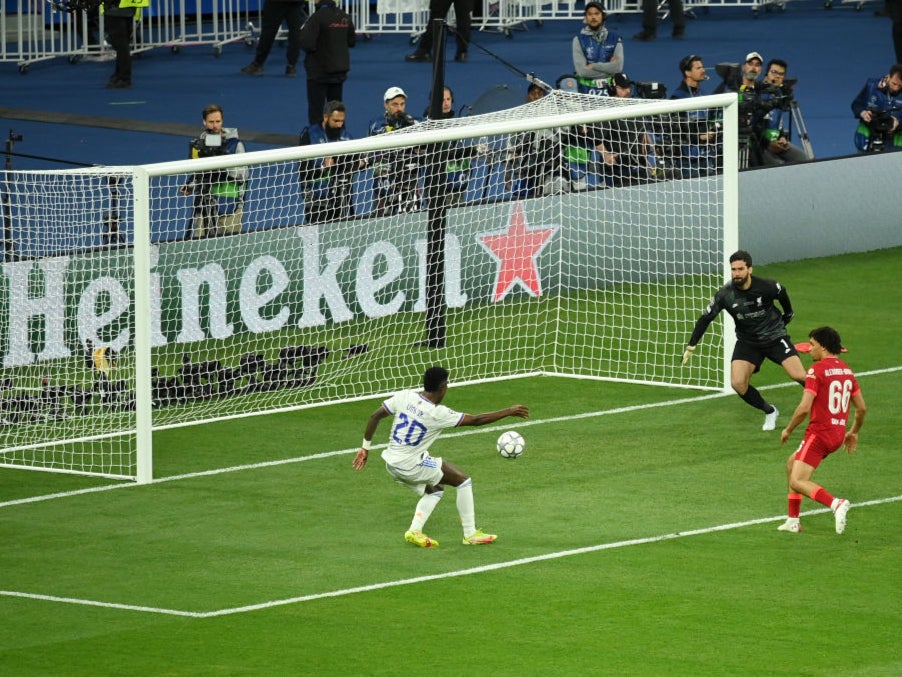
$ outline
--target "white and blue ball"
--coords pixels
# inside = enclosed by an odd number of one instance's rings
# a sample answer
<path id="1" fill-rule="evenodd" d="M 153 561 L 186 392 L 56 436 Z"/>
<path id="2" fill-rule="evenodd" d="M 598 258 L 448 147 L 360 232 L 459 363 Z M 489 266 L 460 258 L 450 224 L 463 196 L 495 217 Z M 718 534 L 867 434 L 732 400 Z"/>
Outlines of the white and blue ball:
<path id="1" fill-rule="evenodd" d="M 522 455 L 525 448 L 525 440 L 517 431 L 506 431 L 500 435 L 497 441 L 497 450 L 502 457 L 509 459 L 515 459 Z"/>

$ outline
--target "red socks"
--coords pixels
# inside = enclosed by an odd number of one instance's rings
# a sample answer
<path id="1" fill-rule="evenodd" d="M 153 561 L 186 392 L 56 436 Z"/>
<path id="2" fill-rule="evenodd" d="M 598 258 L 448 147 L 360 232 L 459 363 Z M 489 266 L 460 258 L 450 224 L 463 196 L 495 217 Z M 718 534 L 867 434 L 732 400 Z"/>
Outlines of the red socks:
<path id="1" fill-rule="evenodd" d="M 813 493 L 811 497 L 814 500 L 828 507 L 831 507 L 834 497 L 822 487 L 818 487 Z"/>

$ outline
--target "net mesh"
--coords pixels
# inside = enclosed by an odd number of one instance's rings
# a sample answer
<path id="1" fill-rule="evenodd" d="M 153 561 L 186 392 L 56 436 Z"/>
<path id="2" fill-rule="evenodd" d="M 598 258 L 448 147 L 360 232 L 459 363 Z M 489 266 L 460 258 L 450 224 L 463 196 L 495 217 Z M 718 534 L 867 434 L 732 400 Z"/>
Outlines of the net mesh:
<path id="1" fill-rule="evenodd" d="M 721 147 L 710 143 L 704 165 L 685 149 L 702 124 L 685 113 L 649 112 L 650 102 L 556 92 L 521 107 L 485 115 L 421 122 L 388 118 L 385 133 L 362 140 L 156 166 L 149 179 L 149 203 L 136 209 L 136 173 L 126 169 L 7 174 L 6 243 L 0 321 L 3 361 L 0 401 L 0 464 L 127 477 L 135 476 L 136 395 L 134 294 L 137 287 L 149 291 L 153 427 L 160 428 L 363 398 L 417 385 L 426 366 L 446 365 L 456 383 L 485 381 L 537 373 L 707 388 L 722 388 L 723 348 L 712 337 L 687 368 L 677 360 L 696 318 L 722 280 L 724 265 L 724 188 Z M 135 214 L 150 220 L 150 278 L 142 288 L 133 277 Z"/>

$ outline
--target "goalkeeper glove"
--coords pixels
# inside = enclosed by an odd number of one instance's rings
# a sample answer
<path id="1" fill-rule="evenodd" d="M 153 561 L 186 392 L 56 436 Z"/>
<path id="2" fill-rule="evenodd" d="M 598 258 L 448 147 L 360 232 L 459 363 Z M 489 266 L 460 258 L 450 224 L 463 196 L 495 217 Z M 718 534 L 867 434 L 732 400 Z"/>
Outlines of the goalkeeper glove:
<path id="1" fill-rule="evenodd" d="M 696 346 L 687 345 L 687 346 L 682 355 L 681 365 L 686 365 L 689 361 L 693 354 L 695 350 Z"/>
<path id="2" fill-rule="evenodd" d="M 793 318 L 794 316 L 794 312 L 787 312 L 789 313 L 784 313 L 782 316 L 782 321 L 784 325 L 785 326 L 789 324 Z"/>

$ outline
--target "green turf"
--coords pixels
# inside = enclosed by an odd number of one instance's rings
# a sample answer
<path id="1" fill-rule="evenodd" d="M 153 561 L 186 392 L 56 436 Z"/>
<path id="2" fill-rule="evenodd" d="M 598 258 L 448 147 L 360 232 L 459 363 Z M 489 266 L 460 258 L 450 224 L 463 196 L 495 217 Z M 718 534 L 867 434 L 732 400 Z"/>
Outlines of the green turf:
<path id="1" fill-rule="evenodd" d="M 473 475 L 479 525 L 502 536 L 492 547 L 463 548 L 451 488 L 426 530 L 442 544 L 437 550 L 420 550 L 402 542 L 416 496 L 389 481 L 376 457 L 362 474 L 350 470 L 350 461 L 375 400 L 161 432 L 155 438 L 155 475 L 162 478 L 236 467 L 227 472 L 0 507 L 0 589 L 156 609 L 121 609 L 0 595 L 0 667 L 9 675 L 86 674 L 437 674 L 896 675 L 902 673 L 902 598 L 897 566 L 902 557 L 902 501 L 854 507 L 844 536 L 834 534 L 831 514 L 805 515 L 800 536 L 774 531 L 785 508 L 784 462 L 792 447 L 779 445 L 779 433 L 760 432 L 761 415 L 733 396 L 712 397 L 698 391 L 537 376 L 450 390 L 447 404 L 472 413 L 521 401 L 531 406 L 533 419 L 447 433 L 434 448 Z M 757 268 L 787 285 L 797 310 L 792 337 L 801 341 L 809 328 L 828 322 L 840 329 L 870 408 L 857 454 L 832 456 L 814 476 L 829 489 L 858 503 L 902 496 L 902 458 L 897 451 L 902 371 L 878 372 L 902 364 L 892 350 L 902 319 L 891 298 L 902 249 Z M 0 473 L 0 502 L 111 484 L 102 480 L 4 469 Z M 754 380 L 788 418 L 801 392 L 770 364 Z M 528 441 L 524 457 L 508 462 L 493 452 L 494 438 L 505 428 L 518 428 Z M 329 597 L 326 593 L 382 584 L 388 586 Z M 764 522 L 698 534 L 688 532 L 769 519 Z M 623 406 L 637 409 L 594 416 Z M 803 511 L 822 507 L 806 499 Z M 202 615 L 175 617 L 164 610 Z"/>

